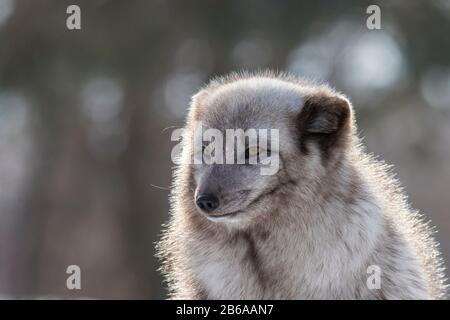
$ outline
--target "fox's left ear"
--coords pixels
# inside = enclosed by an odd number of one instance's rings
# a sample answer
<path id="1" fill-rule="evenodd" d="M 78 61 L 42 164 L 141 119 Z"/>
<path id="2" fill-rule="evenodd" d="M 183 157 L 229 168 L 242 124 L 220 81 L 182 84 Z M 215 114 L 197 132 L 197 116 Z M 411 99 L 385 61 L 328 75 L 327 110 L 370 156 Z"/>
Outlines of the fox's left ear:
<path id="1" fill-rule="evenodd" d="M 303 131 L 313 134 L 331 134 L 336 133 L 345 127 L 350 121 L 351 112 L 349 102 L 344 97 L 338 96 L 312 96 L 305 99 L 305 102 L 299 117 Z"/>
<path id="2" fill-rule="evenodd" d="M 330 149 L 334 147 L 343 146 L 351 132 L 352 120 L 351 121 L 352 113 L 350 103 L 345 97 L 337 94 L 332 94 L 324 93 L 322 94 L 316 94 L 305 97 L 304 104 L 296 120 L 302 146 L 302 151 L 306 151 L 306 142 L 310 140 L 316 141 L 320 146 L 322 151 L 329 153 Z"/>

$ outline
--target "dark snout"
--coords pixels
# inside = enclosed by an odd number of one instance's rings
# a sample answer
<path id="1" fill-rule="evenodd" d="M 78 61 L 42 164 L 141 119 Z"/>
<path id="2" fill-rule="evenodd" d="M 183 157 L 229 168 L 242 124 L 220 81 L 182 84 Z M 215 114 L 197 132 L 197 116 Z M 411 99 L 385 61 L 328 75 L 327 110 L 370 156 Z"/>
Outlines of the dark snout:
<path id="1" fill-rule="evenodd" d="M 202 211 L 206 213 L 210 213 L 217 209 L 219 206 L 219 201 L 218 197 L 213 194 L 209 193 L 210 194 L 201 194 L 196 198 L 195 202 L 198 208 Z"/>

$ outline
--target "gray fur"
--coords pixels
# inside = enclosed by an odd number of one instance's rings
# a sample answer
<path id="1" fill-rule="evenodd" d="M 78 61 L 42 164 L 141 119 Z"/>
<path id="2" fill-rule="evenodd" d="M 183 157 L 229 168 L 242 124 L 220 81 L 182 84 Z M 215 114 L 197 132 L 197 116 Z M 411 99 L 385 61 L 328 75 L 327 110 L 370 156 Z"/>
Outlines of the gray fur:
<path id="1" fill-rule="evenodd" d="M 192 156 L 192 128 L 194 121 L 199 120 L 211 127 L 223 130 L 227 128 L 278 128 L 280 132 L 280 169 L 275 176 L 260 176 L 256 166 L 180 165 L 176 168 L 171 198 L 171 215 L 158 247 L 158 255 L 162 262 L 162 270 L 168 282 L 171 298 L 204 299 L 444 299 L 446 287 L 441 259 L 431 229 L 421 216 L 408 206 L 403 191 L 386 166 L 364 152 L 356 135 L 352 106 L 346 97 L 324 85 L 314 85 L 288 76 L 264 73 L 260 74 L 236 74 L 215 80 L 193 97 L 186 125 L 182 158 L 187 162 Z M 237 213 L 223 218 L 208 217 L 198 211 L 194 203 L 195 193 L 206 186 L 220 195 L 223 203 L 219 213 Z M 369 290 L 367 286 L 367 268 L 370 264 L 381 267 L 381 288 Z"/>

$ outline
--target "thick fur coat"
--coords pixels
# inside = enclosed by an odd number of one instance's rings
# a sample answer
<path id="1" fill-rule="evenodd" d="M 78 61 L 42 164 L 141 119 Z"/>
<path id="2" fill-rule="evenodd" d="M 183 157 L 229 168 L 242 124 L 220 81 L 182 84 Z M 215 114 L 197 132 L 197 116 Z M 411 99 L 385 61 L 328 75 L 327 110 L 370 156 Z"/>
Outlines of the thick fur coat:
<path id="1" fill-rule="evenodd" d="M 171 215 L 157 248 L 172 299 L 186 299 L 439 299 L 445 297 L 446 288 L 442 264 L 432 230 L 417 212 L 409 208 L 403 191 L 386 166 L 365 153 L 357 136 L 352 107 L 347 98 L 324 85 L 314 85 L 288 76 L 266 73 L 262 74 L 236 74 L 215 80 L 193 97 L 184 132 L 181 164 L 176 168 L 171 196 Z M 278 173 L 263 177 L 250 168 L 235 166 L 193 165 L 193 128 L 196 120 L 221 131 L 227 128 L 277 128 L 280 132 L 278 153 L 280 161 Z M 232 214 L 216 219 L 199 211 L 195 204 L 196 193 L 206 185 L 220 195 L 223 211 Z M 371 266 L 376 266 L 380 272 L 379 289 L 368 285 Z"/>

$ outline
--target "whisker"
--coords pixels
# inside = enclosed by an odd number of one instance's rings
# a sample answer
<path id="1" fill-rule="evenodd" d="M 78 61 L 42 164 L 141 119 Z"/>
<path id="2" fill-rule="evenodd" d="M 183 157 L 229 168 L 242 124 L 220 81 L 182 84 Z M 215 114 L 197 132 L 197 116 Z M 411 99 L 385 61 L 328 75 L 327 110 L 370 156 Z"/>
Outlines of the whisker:
<path id="1" fill-rule="evenodd" d="M 170 188 L 169 187 L 165 187 L 159 186 L 152 184 L 149 185 L 158 189 L 165 190 L 170 190 Z"/>
<path id="2" fill-rule="evenodd" d="M 161 133 L 163 133 L 168 130 L 171 129 L 180 128 L 184 128 L 181 126 L 169 126 L 167 127 L 163 129 L 162 129 Z"/>

